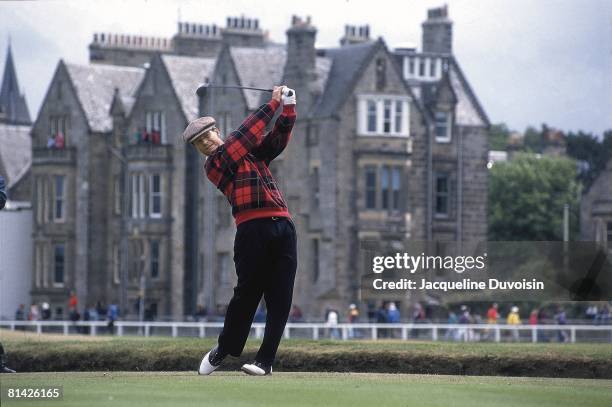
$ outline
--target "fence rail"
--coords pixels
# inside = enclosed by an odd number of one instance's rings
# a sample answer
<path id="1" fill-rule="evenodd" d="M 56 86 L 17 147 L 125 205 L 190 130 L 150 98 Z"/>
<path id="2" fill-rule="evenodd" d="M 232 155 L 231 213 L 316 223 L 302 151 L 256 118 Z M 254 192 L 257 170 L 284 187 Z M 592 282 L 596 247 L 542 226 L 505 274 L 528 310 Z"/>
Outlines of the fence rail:
<path id="1" fill-rule="evenodd" d="M 325 323 L 287 323 L 284 333 L 284 338 L 321 339 L 329 338 L 336 339 L 368 339 L 372 340 L 392 338 L 405 340 L 414 339 L 437 341 L 443 340 L 452 341 L 532 342 L 561 341 L 574 343 L 579 342 L 595 342 L 612 343 L 612 325 L 510 325 L 488 324 L 453 324 L 431 323 L 416 324 L 412 323 L 398 324 L 357 323 L 353 324 L 341 323 L 333 326 Z M 213 337 L 218 335 L 223 326 L 223 322 L 160 322 L 116 321 L 113 327 L 109 327 L 107 321 L 0 321 L 0 328 L 28 331 L 39 333 L 87 334 L 92 336 L 114 334 L 120 336 L 126 335 L 188 337 Z M 255 338 L 262 338 L 265 323 L 253 323 L 251 333 Z"/>

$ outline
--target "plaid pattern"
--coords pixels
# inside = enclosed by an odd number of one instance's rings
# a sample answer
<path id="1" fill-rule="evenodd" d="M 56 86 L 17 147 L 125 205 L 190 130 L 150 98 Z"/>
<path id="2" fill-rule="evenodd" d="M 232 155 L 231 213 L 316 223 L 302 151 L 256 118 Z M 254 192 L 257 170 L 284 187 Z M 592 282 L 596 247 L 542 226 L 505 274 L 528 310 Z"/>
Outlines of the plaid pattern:
<path id="1" fill-rule="evenodd" d="M 287 205 L 269 169 L 269 163 L 283 151 L 289 142 L 296 115 L 294 106 L 285 106 L 282 113 L 278 118 L 272 131 L 264 138 L 264 133 L 267 125 L 272 119 L 280 103 L 273 100 L 258 108 L 254 113 L 247 117 L 244 121 L 206 161 L 205 168 L 207 176 L 210 180 L 227 198 L 232 207 L 232 212 L 237 224 L 246 217 L 250 219 L 258 217 L 271 216 L 289 216 Z"/>

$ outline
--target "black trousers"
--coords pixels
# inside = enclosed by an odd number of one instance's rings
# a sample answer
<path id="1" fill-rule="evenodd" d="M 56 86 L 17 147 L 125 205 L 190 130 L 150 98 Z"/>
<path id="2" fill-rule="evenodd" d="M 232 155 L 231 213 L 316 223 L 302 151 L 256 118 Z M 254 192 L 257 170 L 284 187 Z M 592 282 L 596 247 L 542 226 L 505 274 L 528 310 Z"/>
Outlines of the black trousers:
<path id="1" fill-rule="evenodd" d="M 297 264 L 297 241 L 295 227 L 291 219 L 274 217 L 250 220 L 238 225 L 234 245 L 234 259 L 238 281 L 232 298 L 228 306 L 223 329 L 218 339 L 219 352 L 239 357 L 243 351 L 258 304 L 263 296 L 267 309 L 265 330 L 262 344 L 256 356 L 256 361 L 268 365 L 273 363 L 290 311 Z"/>

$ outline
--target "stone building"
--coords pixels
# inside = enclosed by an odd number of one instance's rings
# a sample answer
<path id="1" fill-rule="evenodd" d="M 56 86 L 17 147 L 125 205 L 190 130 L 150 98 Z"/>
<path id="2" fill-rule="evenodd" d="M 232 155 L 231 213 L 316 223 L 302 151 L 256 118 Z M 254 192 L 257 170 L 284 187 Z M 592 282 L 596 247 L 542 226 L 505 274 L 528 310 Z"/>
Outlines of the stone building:
<path id="1" fill-rule="evenodd" d="M 580 211 L 581 239 L 588 241 L 594 241 L 608 247 L 612 254 L 612 159 L 610 159 L 607 164 L 605 169 L 596 179 L 590 188 L 582 197 Z"/>
<path id="2" fill-rule="evenodd" d="M 31 161 L 31 149 L 30 132 L 31 120 L 25 97 L 19 86 L 12 50 L 9 43 L 6 55 L 5 63 L 0 90 L 0 174 L 5 178 L 9 199 L 13 201 L 29 201 L 31 193 L 29 172 Z"/>
<path id="3" fill-rule="evenodd" d="M 202 159 L 179 138 L 187 123 L 201 112 L 215 116 L 225 136 L 270 95 L 265 92 L 211 88 L 199 102 L 193 91 L 200 82 L 270 88 L 282 82 L 296 89 L 298 97 L 298 119 L 288 148 L 271 164 L 298 228 L 299 254 L 295 301 L 309 319 L 321 318 L 328 306 L 343 310 L 359 298 L 359 279 L 363 272 L 359 249 L 364 242 L 373 240 L 392 248 L 408 241 L 486 239 L 487 152 L 487 118 L 452 53 L 452 26 L 445 7 L 431 10 L 423 26 L 423 49 L 390 49 L 383 39 L 370 39 L 370 27 L 346 26 L 338 48 L 316 48 L 316 28 L 310 19 L 293 18 L 284 45 L 271 43 L 256 20 L 228 18 L 226 28 L 182 23 L 172 39 L 148 39 L 117 34 L 97 34 L 90 46 L 90 66 L 78 67 L 60 62 L 33 130 L 35 189 L 35 276 L 34 285 L 43 280 L 49 285 L 35 288 L 38 298 L 64 303 L 69 289 L 76 289 L 81 302 L 121 302 L 129 314 L 143 291 L 145 307 L 151 315 L 181 318 L 203 305 L 211 313 L 222 312 L 232 294 L 235 277 L 232 256 L 235 227 L 225 198 L 208 182 L 202 172 Z M 51 128 L 66 134 L 63 149 L 43 147 Z M 51 271 L 64 270 L 62 284 L 54 288 Z M 53 219 L 58 204 L 64 209 L 63 220 Z M 65 183 L 58 202 L 58 179 Z"/>

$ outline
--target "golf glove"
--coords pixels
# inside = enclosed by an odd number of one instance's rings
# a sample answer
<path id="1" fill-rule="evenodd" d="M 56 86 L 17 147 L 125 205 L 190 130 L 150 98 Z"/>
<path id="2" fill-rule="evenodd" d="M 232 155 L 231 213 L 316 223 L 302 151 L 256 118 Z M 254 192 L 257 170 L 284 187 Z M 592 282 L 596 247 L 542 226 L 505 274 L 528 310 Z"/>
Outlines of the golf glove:
<path id="1" fill-rule="evenodd" d="M 282 95 L 282 102 L 284 106 L 291 105 L 296 105 L 296 95 L 295 90 L 287 87 L 283 90 Z"/>

